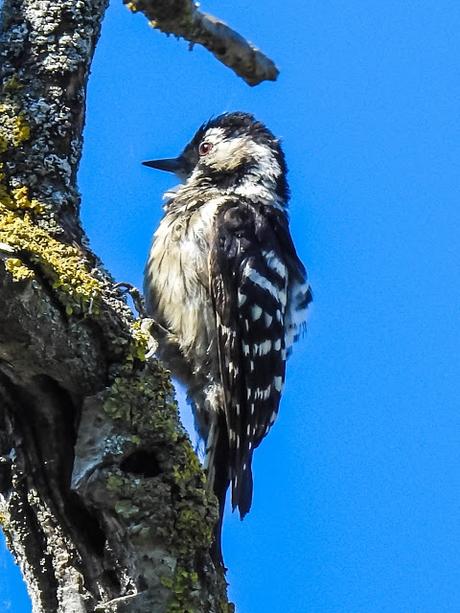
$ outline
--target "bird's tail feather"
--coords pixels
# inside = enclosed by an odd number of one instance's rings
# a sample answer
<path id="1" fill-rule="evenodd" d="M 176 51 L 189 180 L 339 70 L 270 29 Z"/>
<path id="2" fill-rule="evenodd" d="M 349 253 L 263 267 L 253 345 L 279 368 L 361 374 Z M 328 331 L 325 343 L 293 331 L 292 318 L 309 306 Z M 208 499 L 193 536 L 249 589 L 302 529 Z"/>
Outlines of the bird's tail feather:
<path id="1" fill-rule="evenodd" d="M 219 416 L 214 424 L 210 428 L 207 444 L 205 464 L 209 489 L 213 491 L 218 500 L 219 506 L 219 517 L 213 531 L 213 537 L 211 547 L 211 556 L 216 567 L 224 568 L 221 539 L 222 533 L 222 526 L 226 495 L 230 480 L 228 463 L 229 449 L 225 420 L 224 416 Z"/>
<path id="2" fill-rule="evenodd" d="M 238 508 L 241 520 L 249 512 L 252 503 L 253 489 L 253 482 L 251 464 L 251 458 L 249 457 L 236 473 L 232 481 L 232 505 L 233 509 Z"/>

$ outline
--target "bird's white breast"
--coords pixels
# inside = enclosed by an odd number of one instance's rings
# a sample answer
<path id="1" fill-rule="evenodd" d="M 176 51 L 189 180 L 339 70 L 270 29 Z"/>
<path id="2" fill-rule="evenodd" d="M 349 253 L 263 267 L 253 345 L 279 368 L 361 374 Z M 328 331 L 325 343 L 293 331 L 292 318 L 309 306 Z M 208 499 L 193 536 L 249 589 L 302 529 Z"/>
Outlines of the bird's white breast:
<path id="1" fill-rule="evenodd" d="M 211 238 L 212 224 L 219 202 L 216 198 L 195 209 L 179 216 L 166 213 L 155 234 L 146 269 L 146 282 L 156 299 L 152 301 L 152 316 L 163 322 L 170 331 L 177 336 L 184 353 L 192 352 L 198 356 L 207 354 L 211 340 L 215 332 L 215 323 L 209 296 L 208 260 Z"/>

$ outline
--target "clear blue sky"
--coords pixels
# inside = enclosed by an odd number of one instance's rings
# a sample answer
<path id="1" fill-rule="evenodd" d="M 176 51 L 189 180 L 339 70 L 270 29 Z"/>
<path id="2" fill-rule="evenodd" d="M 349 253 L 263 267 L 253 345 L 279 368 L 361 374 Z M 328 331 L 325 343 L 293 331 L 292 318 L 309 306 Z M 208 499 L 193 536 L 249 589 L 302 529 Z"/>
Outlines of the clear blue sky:
<path id="1" fill-rule="evenodd" d="M 142 15 L 133 16 L 118 2 L 112 2 L 97 51 L 90 83 L 85 149 L 80 174 L 84 222 L 94 247 L 117 278 L 140 285 L 151 234 L 161 215 L 161 193 L 171 185 L 171 178 L 141 166 L 140 160 L 177 154 L 202 121 L 227 109 L 252 111 L 283 139 L 290 171 L 292 231 L 302 259 L 307 264 L 315 293 L 315 305 L 307 337 L 297 346 L 288 368 L 288 380 L 278 422 L 256 453 L 254 509 L 243 523 L 229 513 L 226 518 L 224 541 L 230 593 L 239 613 L 457 613 L 460 609 L 460 440 L 459 359 L 460 247 L 460 7 L 459 2 L 298 0 L 286 2 L 206 1 L 202 8 L 220 15 L 276 59 L 282 72 L 278 82 L 251 89 L 199 47 L 189 54 L 185 44 L 151 30 Z M 29 611 L 18 600 L 1 552 L 0 602 L 13 597 L 13 613 Z"/>

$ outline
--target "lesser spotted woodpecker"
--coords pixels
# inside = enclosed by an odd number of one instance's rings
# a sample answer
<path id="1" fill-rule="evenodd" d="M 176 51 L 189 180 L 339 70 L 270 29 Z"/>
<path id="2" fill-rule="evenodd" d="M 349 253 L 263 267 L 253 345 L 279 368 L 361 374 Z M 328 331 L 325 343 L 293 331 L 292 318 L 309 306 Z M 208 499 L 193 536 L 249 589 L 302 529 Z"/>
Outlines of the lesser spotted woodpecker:
<path id="1" fill-rule="evenodd" d="M 202 126 L 178 158 L 143 162 L 147 166 L 175 173 L 184 182 L 165 194 L 164 215 L 154 237 L 146 267 L 144 288 L 147 311 L 165 331 L 160 341 L 159 356 L 186 387 L 193 409 L 198 433 L 205 443 L 208 484 L 217 495 L 220 505 L 220 518 L 214 536 L 214 557 L 222 564 L 220 538 L 222 517 L 227 489 L 231 483 L 231 501 L 243 517 L 250 510 L 253 488 L 251 463 L 254 450 L 266 435 L 276 419 L 285 377 L 286 357 L 305 324 L 307 308 L 312 299 L 305 269 L 298 257 L 289 231 L 287 205 L 289 197 L 284 156 L 279 142 L 264 125 L 249 114 L 236 112 L 223 114 Z"/>

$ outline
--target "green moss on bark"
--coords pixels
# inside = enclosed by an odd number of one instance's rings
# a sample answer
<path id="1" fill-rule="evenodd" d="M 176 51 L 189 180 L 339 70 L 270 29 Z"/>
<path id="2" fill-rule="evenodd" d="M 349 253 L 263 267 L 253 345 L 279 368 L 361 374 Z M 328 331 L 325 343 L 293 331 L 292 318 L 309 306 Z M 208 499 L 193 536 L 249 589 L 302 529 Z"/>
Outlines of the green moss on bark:
<path id="1" fill-rule="evenodd" d="M 179 421 L 177 407 L 169 375 L 158 363 L 153 368 L 139 370 L 126 368 L 115 380 L 107 394 L 103 406 L 104 411 L 114 420 L 128 421 L 134 434 L 128 439 L 113 441 L 113 451 L 125 457 L 138 450 L 155 449 L 158 473 L 137 483 L 116 467 L 107 479 L 107 489 L 117 501 L 115 507 L 120 519 L 129 526 L 128 532 L 136 532 L 136 526 L 150 526 L 141 534 L 136 534 L 136 538 L 164 539 L 165 547 L 174 554 L 176 560 L 172 573 L 165 573 L 162 577 L 162 584 L 171 591 L 168 613 L 200 613 L 204 610 L 198 572 L 209 555 L 213 527 L 217 517 L 217 506 L 214 496 L 207 492 L 204 472 Z M 155 515 L 150 511 L 157 508 Z M 164 504 L 158 504 L 163 498 Z M 222 613 L 228 610 L 222 607 Z"/>

